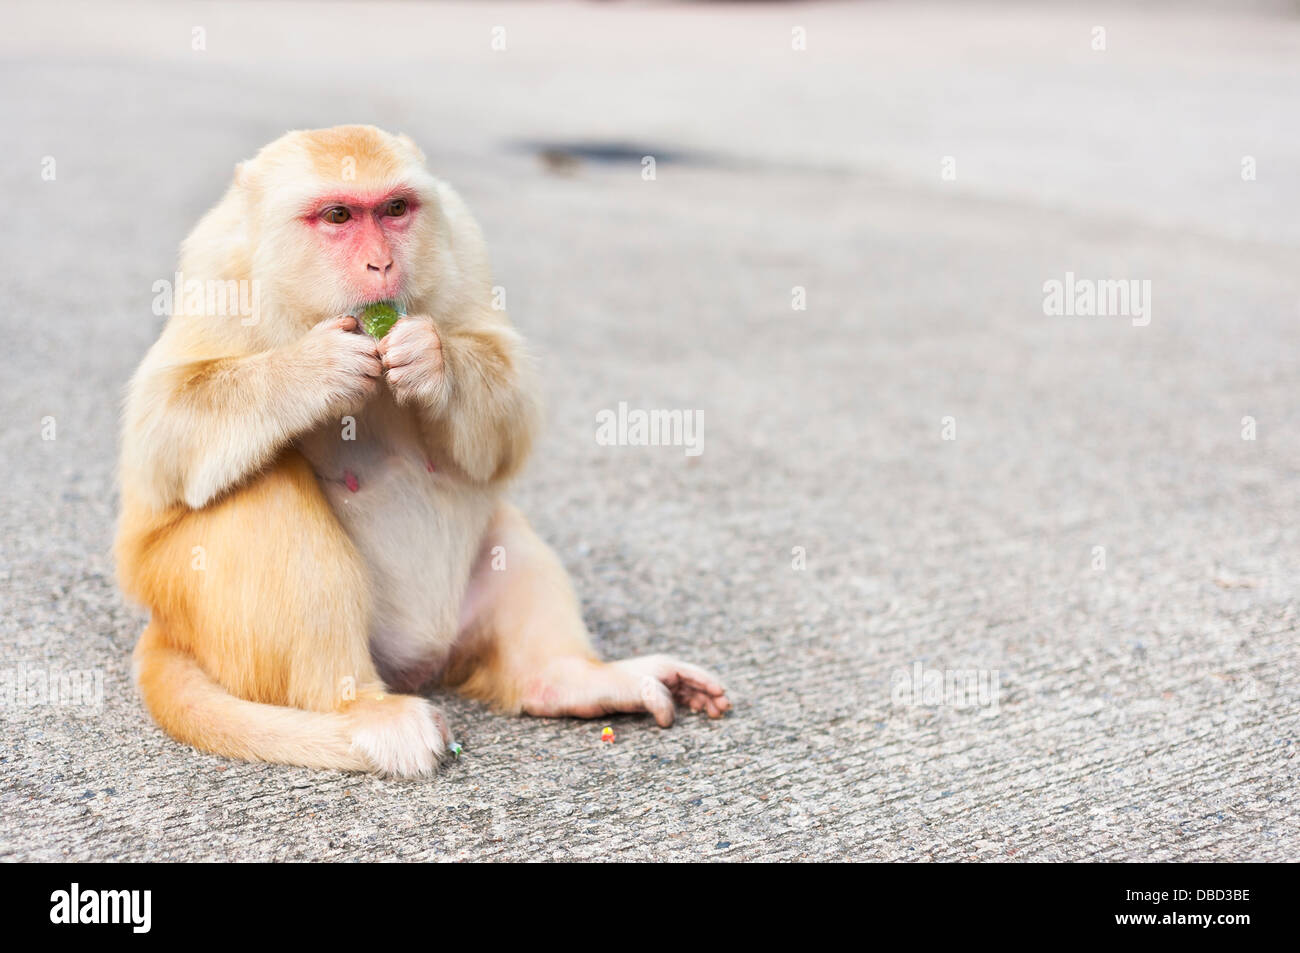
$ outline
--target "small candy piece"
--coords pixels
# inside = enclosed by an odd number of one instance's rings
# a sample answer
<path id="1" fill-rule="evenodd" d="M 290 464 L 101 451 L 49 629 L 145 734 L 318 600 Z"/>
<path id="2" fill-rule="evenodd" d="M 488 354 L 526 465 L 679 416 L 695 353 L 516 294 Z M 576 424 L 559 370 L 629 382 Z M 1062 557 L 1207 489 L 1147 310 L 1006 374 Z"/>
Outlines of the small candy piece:
<path id="1" fill-rule="evenodd" d="M 459 758 L 463 749 L 460 743 L 454 741 L 449 744 L 449 749 L 454 758 Z"/>
<path id="2" fill-rule="evenodd" d="M 359 481 L 355 474 L 348 470 L 344 470 L 344 482 L 350 492 L 356 493 L 359 489 Z"/>
<path id="3" fill-rule="evenodd" d="M 366 333 L 377 339 L 381 339 L 387 334 L 402 315 L 397 306 L 392 302 L 378 302 L 365 307 L 360 316 L 360 323 Z"/>
<path id="4" fill-rule="evenodd" d="M 615 742 L 615 733 L 611 726 L 607 726 L 602 729 L 601 738 L 602 742 L 611 743 Z"/>

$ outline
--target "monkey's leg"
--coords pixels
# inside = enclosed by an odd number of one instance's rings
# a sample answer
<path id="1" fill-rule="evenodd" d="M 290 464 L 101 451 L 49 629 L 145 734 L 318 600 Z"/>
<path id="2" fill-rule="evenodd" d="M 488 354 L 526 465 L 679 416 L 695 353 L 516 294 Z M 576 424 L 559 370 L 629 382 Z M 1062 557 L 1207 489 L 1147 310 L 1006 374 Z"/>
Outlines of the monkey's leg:
<path id="1" fill-rule="evenodd" d="M 571 585 L 555 554 L 540 540 L 516 508 L 502 503 L 485 540 L 461 615 L 462 634 L 449 662 L 446 680 L 464 693 L 509 712 L 543 716 L 597 717 L 614 712 L 650 712 L 661 727 L 673 724 L 676 702 L 718 718 L 732 707 L 719 680 L 705 670 L 661 654 L 601 663 L 593 650 Z"/>
<path id="2" fill-rule="evenodd" d="M 152 609 L 154 616 L 135 650 L 136 677 L 147 706 L 161 726 L 179 740 L 228 757 L 349 770 L 371 770 L 399 777 L 431 773 L 450 739 L 440 713 L 421 697 L 388 693 L 374 670 L 367 643 L 368 582 L 364 566 L 332 513 L 307 463 L 291 451 L 254 481 L 202 510 L 175 509 L 145 532 L 122 540 L 118 548 L 126 586 Z"/>

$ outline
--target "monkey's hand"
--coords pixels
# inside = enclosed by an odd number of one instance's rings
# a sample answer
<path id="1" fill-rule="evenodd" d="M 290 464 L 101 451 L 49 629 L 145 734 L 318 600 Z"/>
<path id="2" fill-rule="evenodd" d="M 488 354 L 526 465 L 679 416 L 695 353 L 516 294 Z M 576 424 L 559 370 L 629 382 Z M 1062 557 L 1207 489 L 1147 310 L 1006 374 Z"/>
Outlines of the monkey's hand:
<path id="1" fill-rule="evenodd" d="M 526 457 L 537 421 L 537 408 L 525 369 L 526 362 L 517 334 L 506 325 L 485 321 L 464 321 L 438 328 L 425 316 L 402 317 L 379 345 L 387 373 L 387 381 L 398 401 L 420 408 L 431 452 L 446 452 L 469 480 L 482 483 L 505 478 L 514 473 Z"/>
<path id="2" fill-rule="evenodd" d="M 449 397 L 443 357 L 442 341 L 431 318 L 421 316 L 407 316 L 400 318 L 387 335 L 378 342 L 378 351 L 385 370 L 385 378 L 398 404 L 418 404 L 436 415 L 446 407 Z"/>
<path id="3" fill-rule="evenodd" d="M 132 460 L 131 485 L 155 508 L 181 503 L 198 510 L 245 477 L 264 468 L 284 446 L 327 419 L 359 407 L 377 388 L 382 370 L 374 340 L 356 333 L 356 319 L 345 317 L 325 320 L 289 345 L 253 354 L 177 363 L 145 363 L 136 376 L 129 401 L 126 457 Z"/>
<path id="4" fill-rule="evenodd" d="M 298 343 L 296 353 L 303 371 L 316 389 L 323 389 L 327 402 L 326 413 L 342 412 L 360 408 L 375 392 L 383 369 L 375 340 L 368 335 L 357 333 L 357 320 L 349 315 L 324 320 L 313 327 Z"/>

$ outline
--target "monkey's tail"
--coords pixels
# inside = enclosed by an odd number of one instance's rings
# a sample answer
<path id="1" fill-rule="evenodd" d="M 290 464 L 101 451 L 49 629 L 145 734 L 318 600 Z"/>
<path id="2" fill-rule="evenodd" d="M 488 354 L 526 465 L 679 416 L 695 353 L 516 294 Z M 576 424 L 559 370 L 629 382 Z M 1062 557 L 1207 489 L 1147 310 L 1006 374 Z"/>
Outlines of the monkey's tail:
<path id="1" fill-rule="evenodd" d="M 166 643 L 155 618 L 144 631 L 134 651 L 134 677 L 152 716 L 172 737 L 200 749 L 233 758 L 339 770 L 369 770 L 363 758 L 352 750 L 350 721 L 345 714 L 304 710 L 248 701 L 231 694 L 204 671 L 193 656 Z"/>

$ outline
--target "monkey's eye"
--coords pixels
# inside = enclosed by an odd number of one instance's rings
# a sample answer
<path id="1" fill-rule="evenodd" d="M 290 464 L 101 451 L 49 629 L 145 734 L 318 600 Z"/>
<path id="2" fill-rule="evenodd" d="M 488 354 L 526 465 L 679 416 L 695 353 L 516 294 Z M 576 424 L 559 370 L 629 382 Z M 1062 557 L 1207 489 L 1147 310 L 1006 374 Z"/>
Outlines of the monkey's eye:
<path id="1" fill-rule="evenodd" d="M 343 207 L 336 206 L 325 210 L 322 214 L 322 219 L 331 224 L 342 224 L 347 222 L 351 216 L 349 211 Z"/>
<path id="2" fill-rule="evenodd" d="M 403 199 L 395 199 L 387 203 L 385 210 L 385 215 L 393 217 L 400 217 L 406 213 L 408 205 L 407 201 Z"/>

